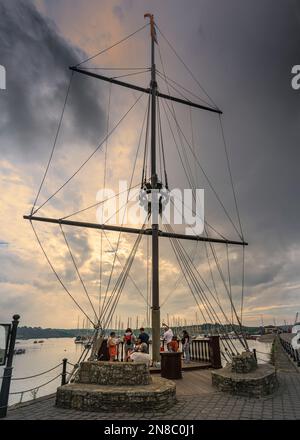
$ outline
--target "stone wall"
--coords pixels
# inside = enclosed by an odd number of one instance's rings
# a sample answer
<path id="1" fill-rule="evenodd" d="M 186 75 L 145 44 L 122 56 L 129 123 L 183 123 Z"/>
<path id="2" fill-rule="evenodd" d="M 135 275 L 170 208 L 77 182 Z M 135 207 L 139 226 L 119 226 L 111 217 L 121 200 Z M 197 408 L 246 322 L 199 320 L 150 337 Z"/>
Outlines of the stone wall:
<path id="1" fill-rule="evenodd" d="M 174 382 L 160 377 L 151 377 L 149 369 L 145 363 L 105 362 L 93 362 L 89 361 L 82 363 L 80 368 L 75 377 L 74 382 L 62 386 L 57 389 L 56 400 L 56 406 L 64 408 L 70 408 L 85 411 L 142 411 L 144 408 L 156 410 L 162 410 L 170 408 L 176 401 L 176 386 Z"/>
<path id="2" fill-rule="evenodd" d="M 257 361 L 255 358 L 253 353 L 249 352 L 243 352 L 242 354 L 233 356 L 232 359 L 232 364 L 231 369 L 233 372 L 240 373 L 248 373 L 256 370 L 257 368 Z"/>
<path id="3" fill-rule="evenodd" d="M 57 389 L 56 400 L 56 406 L 84 411 L 94 411 L 115 412 L 126 411 L 141 412 L 145 410 L 166 410 L 172 407 L 176 401 L 176 388 L 174 382 L 158 377 L 154 377 L 151 384 L 143 386 L 109 386 L 74 383 L 62 386 Z"/>
<path id="4" fill-rule="evenodd" d="M 152 380 L 149 369 L 145 363 L 98 362 L 100 361 L 90 362 L 83 362 L 78 372 L 75 377 L 74 383 L 107 385 L 120 386 L 125 385 L 129 386 L 142 385 L 146 385 L 150 384 Z"/>

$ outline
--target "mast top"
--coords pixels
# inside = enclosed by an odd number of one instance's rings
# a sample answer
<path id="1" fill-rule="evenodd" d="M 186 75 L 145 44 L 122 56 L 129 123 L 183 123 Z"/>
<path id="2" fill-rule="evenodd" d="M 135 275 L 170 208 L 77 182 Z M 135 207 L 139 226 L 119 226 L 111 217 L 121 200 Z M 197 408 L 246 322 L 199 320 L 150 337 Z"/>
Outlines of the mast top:
<path id="1" fill-rule="evenodd" d="M 149 13 L 145 13 L 147 14 L 144 14 L 144 18 L 149 18 L 150 20 L 150 31 L 152 39 L 157 43 L 157 39 L 156 32 L 155 28 L 154 15 Z"/>

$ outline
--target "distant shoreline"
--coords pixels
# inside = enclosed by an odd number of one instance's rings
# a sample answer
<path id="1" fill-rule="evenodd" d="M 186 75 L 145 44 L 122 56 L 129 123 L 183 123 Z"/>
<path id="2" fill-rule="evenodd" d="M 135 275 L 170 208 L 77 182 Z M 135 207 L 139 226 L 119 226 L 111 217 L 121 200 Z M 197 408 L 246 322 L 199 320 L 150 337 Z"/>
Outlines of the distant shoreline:
<path id="1" fill-rule="evenodd" d="M 21 340 L 34 339 L 64 338 L 74 338 L 79 335 L 92 335 L 94 331 L 93 329 L 54 329 L 50 328 L 32 327 L 24 326 L 18 328 L 17 335 L 17 339 Z M 172 327 L 174 331 L 178 334 L 185 328 L 191 335 L 195 333 L 201 333 L 205 334 L 209 333 L 215 329 L 218 330 L 218 325 L 216 326 L 213 324 L 205 324 L 197 326 Z M 260 333 L 260 327 L 243 327 L 243 331 L 251 335 Z M 111 329 L 123 334 L 124 330 L 117 329 Z M 136 334 L 139 330 L 137 329 L 132 329 Z M 144 329 L 149 332 L 151 330 L 146 328 Z M 107 332 L 111 331 L 110 329 L 106 329 Z M 237 331 L 239 327 L 235 326 Z M 227 329 L 230 331 L 233 329 Z"/>

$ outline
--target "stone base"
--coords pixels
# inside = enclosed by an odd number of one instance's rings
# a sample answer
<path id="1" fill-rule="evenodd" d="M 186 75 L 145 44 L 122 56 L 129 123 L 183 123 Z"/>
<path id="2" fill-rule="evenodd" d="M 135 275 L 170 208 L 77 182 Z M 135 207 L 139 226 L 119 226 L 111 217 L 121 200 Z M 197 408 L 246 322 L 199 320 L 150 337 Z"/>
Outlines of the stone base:
<path id="1" fill-rule="evenodd" d="M 109 385 L 120 386 L 126 385 L 127 386 L 146 385 L 150 384 L 152 380 L 151 378 L 149 369 L 145 363 L 123 362 L 86 361 L 88 362 L 82 362 L 78 371 L 75 376 L 74 382 L 78 383 L 87 384 Z"/>
<path id="2" fill-rule="evenodd" d="M 257 398 L 272 394 L 277 388 L 278 384 L 274 367 L 268 364 L 258 365 L 257 370 L 244 374 L 232 372 L 230 365 L 219 370 L 212 371 L 212 384 L 217 387 L 220 391 L 229 392 L 230 394 Z"/>
<path id="3" fill-rule="evenodd" d="M 153 377 L 150 385 L 123 386 L 73 383 L 62 386 L 57 389 L 56 400 L 56 406 L 63 408 L 73 409 L 85 411 L 141 411 L 147 408 L 147 410 L 163 410 L 169 408 L 176 402 L 176 386 L 174 382 L 158 377 Z"/>
<path id="4" fill-rule="evenodd" d="M 237 373 L 248 373 L 252 372 L 256 370 L 258 365 L 253 353 L 248 351 L 247 351 L 240 354 L 232 357 L 231 371 Z"/>

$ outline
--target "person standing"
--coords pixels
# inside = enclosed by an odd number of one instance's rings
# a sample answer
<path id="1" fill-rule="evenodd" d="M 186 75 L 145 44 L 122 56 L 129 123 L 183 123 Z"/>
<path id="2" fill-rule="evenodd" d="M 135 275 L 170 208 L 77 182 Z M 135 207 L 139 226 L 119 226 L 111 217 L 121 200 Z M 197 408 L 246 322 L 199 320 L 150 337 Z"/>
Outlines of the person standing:
<path id="1" fill-rule="evenodd" d="M 123 338 L 124 344 L 125 357 L 124 361 L 127 362 L 129 357 L 129 352 L 133 351 L 135 341 L 135 337 L 131 329 L 132 328 L 127 328 Z"/>
<path id="2" fill-rule="evenodd" d="M 173 336 L 172 340 L 169 345 L 170 347 L 170 351 L 174 352 L 178 352 L 179 346 L 179 345 L 178 341 L 177 336 Z"/>
<path id="3" fill-rule="evenodd" d="M 110 335 L 110 337 L 108 339 L 108 346 L 110 361 L 111 362 L 115 361 L 115 359 L 117 355 L 117 350 L 118 340 L 116 337 L 116 336 L 115 332 L 111 332 Z"/>
<path id="4" fill-rule="evenodd" d="M 183 330 L 182 341 L 181 339 L 182 345 L 182 350 L 184 354 L 184 363 L 190 363 L 190 355 L 189 351 L 190 343 L 190 337 L 187 331 L 185 330 Z"/>
<path id="5" fill-rule="evenodd" d="M 172 329 L 167 325 L 163 323 L 162 325 L 163 325 L 164 330 L 163 339 L 167 346 L 167 350 L 170 351 L 172 351 L 170 344 L 174 335 Z"/>
<path id="6" fill-rule="evenodd" d="M 140 344 L 145 343 L 147 344 L 147 353 L 149 353 L 149 336 L 145 331 L 143 327 L 140 328 L 140 333 L 138 337 Z"/>

